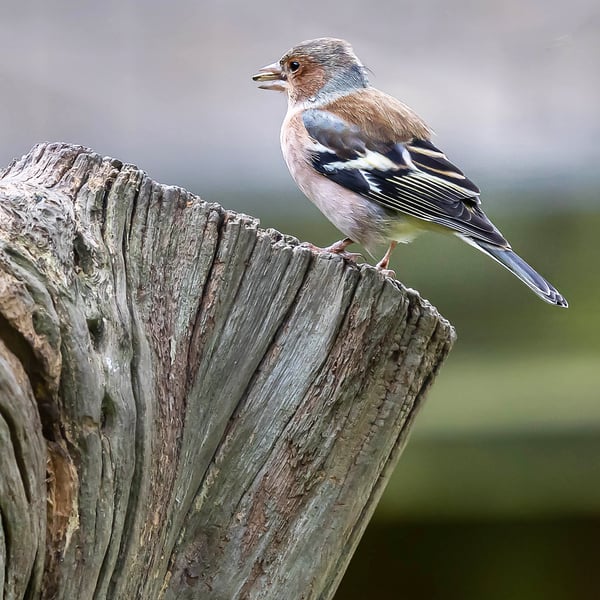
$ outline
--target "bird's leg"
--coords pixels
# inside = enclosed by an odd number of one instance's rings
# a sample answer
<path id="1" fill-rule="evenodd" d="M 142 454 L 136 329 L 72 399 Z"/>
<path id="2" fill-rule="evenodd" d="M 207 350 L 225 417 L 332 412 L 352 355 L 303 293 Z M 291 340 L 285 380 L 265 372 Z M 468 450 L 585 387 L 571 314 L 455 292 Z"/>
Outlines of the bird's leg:
<path id="1" fill-rule="evenodd" d="M 354 243 L 352 239 L 348 238 L 345 238 L 336 242 L 328 247 L 324 248 L 323 251 L 324 251 L 336 254 L 342 254 L 346 252 L 346 248 L 350 245 Z"/>
<path id="2" fill-rule="evenodd" d="M 316 252 L 327 252 L 339 255 L 348 260 L 355 261 L 362 256 L 360 253 L 355 253 L 347 252 L 346 248 L 355 242 L 349 238 L 344 238 L 327 247 L 322 248 L 307 242 L 302 244 L 302 246 L 307 247 Z"/>
<path id="3" fill-rule="evenodd" d="M 377 263 L 376 268 L 381 271 L 384 275 L 395 279 L 397 274 L 392 270 L 388 269 L 391 254 L 397 245 L 397 241 L 391 241 L 388 249 L 382 259 Z"/>

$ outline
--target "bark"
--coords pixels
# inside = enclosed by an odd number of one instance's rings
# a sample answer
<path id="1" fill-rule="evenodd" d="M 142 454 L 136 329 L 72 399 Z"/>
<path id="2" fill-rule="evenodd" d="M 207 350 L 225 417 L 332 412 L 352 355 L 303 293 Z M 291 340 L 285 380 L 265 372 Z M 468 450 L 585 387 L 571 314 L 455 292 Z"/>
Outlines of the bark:
<path id="1" fill-rule="evenodd" d="M 402 450 L 415 415 L 455 336 L 452 328 L 425 300 L 368 266 L 356 266 L 329 254 L 317 255 L 275 230 L 261 230 L 254 218 L 224 210 L 180 188 L 158 184 L 134 166 L 67 144 L 42 144 L 4 170 L 0 181 L 0 598 L 119 599 L 232 599 L 331 598 Z"/>

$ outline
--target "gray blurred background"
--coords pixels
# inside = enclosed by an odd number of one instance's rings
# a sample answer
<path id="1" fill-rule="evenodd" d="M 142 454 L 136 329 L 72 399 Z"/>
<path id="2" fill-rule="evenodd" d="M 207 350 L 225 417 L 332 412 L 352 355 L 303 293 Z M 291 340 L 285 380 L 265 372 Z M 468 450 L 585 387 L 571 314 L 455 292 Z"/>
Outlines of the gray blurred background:
<path id="1" fill-rule="evenodd" d="M 160 182 L 185 186 L 210 201 L 260 217 L 263 224 L 318 244 L 332 243 L 339 235 L 294 187 L 279 152 L 279 128 L 286 109 L 283 95 L 256 89 L 249 76 L 301 40 L 326 35 L 347 38 L 372 72 L 371 83 L 411 104 L 437 132 L 436 143 L 483 188 L 486 211 L 519 252 L 560 288 L 572 306 L 566 311 L 545 305 L 496 264 L 461 243 L 431 234 L 397 250 L 392 264 L 404 284 L 417 289 L 457 326 L 459 340 L 433 389 L 402 460 L 335 599 L 359 598 L 569 600 L 596 596 L 600 505 L 600 362 L 600 5 L 597 0 L 381 1 L 308 1 L 293 4 L 271 1 L 106 1 L 101 3 L 33 0 L 0 7 L 0 166 L 23 154 L 37 141 L 70 141 L 139 166 Z"/>

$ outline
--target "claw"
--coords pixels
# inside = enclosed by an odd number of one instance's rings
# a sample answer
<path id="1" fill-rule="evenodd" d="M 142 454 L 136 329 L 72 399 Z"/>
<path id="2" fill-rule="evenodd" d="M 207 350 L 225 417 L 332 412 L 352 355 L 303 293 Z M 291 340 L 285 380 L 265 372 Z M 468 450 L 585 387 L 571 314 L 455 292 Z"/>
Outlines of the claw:
<path id="1" fill-rule="evenodd" d="M 346 252 L 346 248 L 355 242 L 349 238 L 345 238 L 327 247 L 323 248 L 317 246 L 311 243 L 307 242 L 302 243 L 301 246 L 306 247 L 317 253 L 332 253 L 338 255 L 347 260 L 355 262 L 363 256 L 359 253 Z"/>
<path id="2" fill-rule="evenodd" d="M 397 280 L 397 277 L 395 271 L 390 269 L 382 269 L 377 267 L 380 272 L 386 277 L 388 277 L 392 279 Z"/>
<path id="3" fill-rule="evenodd" d="M 352 262 L 356 262 L 360 259 L 364 258 L 362 254 L 358 253 L 348 252 L 344 251 L 334 253 L 340 256 L 344 259 Z"/>
<path id="4" fill-rule="evenodd" d="M 350 245 L 354 243 L 350 238 L 345 238 L 336 242 L 323 250 L 329 252 L 336 254 L 339 254 L 345 252 L 346 248 Z"/>

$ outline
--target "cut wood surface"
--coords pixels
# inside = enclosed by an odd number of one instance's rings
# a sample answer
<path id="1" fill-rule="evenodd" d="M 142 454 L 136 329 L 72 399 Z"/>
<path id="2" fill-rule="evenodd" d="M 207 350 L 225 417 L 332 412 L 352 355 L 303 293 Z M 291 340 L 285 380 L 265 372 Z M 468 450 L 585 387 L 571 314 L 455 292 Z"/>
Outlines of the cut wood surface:
<path id="1" fill-rule="evenodd" d="M 415 415 L 454 338 L 453 328 L 425 300 L 366 265 L 357 266 L 330 254 L 317 254 L 277 231 L 260 229 L 254 218 L 224 210 L 182 189 L 156 183 L 136 167 L 68 144 L 40 144 L 0 175 L 0 587 L 2 599 L 291 599 L 331 598 L 403 448 Z"/>

